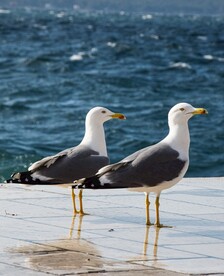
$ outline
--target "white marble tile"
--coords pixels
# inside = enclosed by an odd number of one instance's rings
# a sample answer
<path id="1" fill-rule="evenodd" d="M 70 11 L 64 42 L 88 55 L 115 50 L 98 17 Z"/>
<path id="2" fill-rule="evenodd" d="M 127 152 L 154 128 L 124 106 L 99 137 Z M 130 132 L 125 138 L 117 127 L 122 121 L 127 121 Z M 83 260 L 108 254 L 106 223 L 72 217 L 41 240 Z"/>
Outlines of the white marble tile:
<path id="1" fill-rule="evenodd" d="M 28 187 L 16 185 L 6 186 L 0 185 L 0 218 L 1 222 L 0 243 L 0 274 L 7 275 L 15 275 L 15 271 L 21 273 L 25 270 L 28 276 L 33 272 L 48 273 L 56 275 L 75 273 L 91 273 L 115 271 L 118 267 L 131 270 L 150 269 L 154 267 L 161 269 L 166 269 L 180 273 L 224 273 L 224 206 L 223 202 L 224 184 L 224 178 L 199 178 L 197 179 L 185 179 L 173 188 L 162 193 L 160 210 L 161 222 L 174 227 L 158 229 L 153 226 L 145 227 L 145 211 L 144 194 L 131 192 L 126 190 L 100 191 L 84 191 L 84 209 L 91 214 L 81 218 L 77 216 L 72 220 L 72 206 L 70 190 L 59 187 L 40 186 Z M 155 212 L 154 204 L 155 196 L 151 194 L 151 217 L 154 222 Z M 57 264 L 61 258 L 69 262 Z M 75 257 L 80 263 L 72 263 Z M 50 262 L 47 255 L 52 257 Z M 161 272 L 157 269 L 154 273 Z M 51 253 L 52 249 L 58 249 Z M 92 256 L 90 262 L 88 256 Z"/>

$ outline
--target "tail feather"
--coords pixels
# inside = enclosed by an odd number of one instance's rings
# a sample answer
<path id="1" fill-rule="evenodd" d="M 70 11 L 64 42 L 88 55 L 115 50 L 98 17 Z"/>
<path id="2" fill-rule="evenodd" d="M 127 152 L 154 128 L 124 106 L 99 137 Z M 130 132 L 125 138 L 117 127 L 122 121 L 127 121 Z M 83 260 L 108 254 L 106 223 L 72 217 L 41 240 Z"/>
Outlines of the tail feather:
<path id="1" fill-rule="evenodd" d="M 95 189 L 99 188 L 100 184 L 100 183 L 99 179 L 97 175 L 87 178 L 85 178 L 75 181 L 73 186 L 72 187 L 72 188 L 83 189 Z"/>
<path id="2" fill-rule="evenodd" d="M 112 187 L 111 183 L 105 183 L 101 182 L 100 177 L 102 176 L 97 174 L 91 177 L 86 178 L 73 182 L 76 183 L 72 186 L 73 190 L 74 188 L 79 189 L 109 189 L 118 188 L 113 186 Z"/>

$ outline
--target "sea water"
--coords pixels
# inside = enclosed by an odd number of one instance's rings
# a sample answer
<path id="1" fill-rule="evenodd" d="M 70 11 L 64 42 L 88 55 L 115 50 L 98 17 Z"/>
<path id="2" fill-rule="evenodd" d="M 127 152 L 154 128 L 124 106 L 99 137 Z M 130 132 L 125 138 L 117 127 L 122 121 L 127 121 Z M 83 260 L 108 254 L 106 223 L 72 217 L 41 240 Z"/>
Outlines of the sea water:
<path id="1" fill-rule="evenodd" d="M 168 133 L 167 114 L 172 106 L 180 102 L 187 102 L 196 107 L 204 107 L 210 113 L 206 116 L 195 116 L 189 123 L 191 136 L 190 157 L 190 165 L 187 177 L 212 176 L 223 176 L 224 172 L 224 16 L 148 14 L 117 12 L 104 12 L 73 10 L 46 10 L 30 9 L 0 9 L 0 181 L 8 178 L 12 172 L 26 169 L 33 162 L 48 155 L 52 155 L 66 148 L 78 145 L 84 134 L 84 122 L 86 113 L 94 106 L 103 106 L 126 115 L 127 121 L 114 120 L 105 123 L 105 127 L 108 150 L 111 162 L 116 162 L 137 150 L 160 141 Z"/>

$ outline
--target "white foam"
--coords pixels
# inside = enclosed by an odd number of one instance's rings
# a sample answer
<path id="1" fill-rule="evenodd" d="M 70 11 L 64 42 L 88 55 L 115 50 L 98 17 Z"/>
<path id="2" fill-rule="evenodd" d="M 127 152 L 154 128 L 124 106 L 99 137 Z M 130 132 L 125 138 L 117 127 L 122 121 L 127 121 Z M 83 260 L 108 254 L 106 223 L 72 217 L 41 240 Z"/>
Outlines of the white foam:
<path id="1" fill-rule="evenodd" d="M 204 41 L 208 40 L 207 39 L 207 37 L 205 36 L 198 36 L 197 39 Z"/>
<path id="2" fill-rule="evenodd" d="M 203 58 L 207 60 L 216 60 L 220 62 L 224 62 L 224 58 L 220 57 L 216 57 L 212 55 L 204 55 Z"/>
<path id="3" fill-rule="evenodd" d="M 217 57 L 218 61 L 223 62 L 224 62 L 224 58 L 218 58 Z"/>
<path id="4" fill-rule="evenodd" d="M 215 58 L 211 55 L 204 55 L 203 58 L 209 60 L 213 60 Z"/>
<path id="5" fill-rule="evenodd" d="M 63 18 L 66 14 L 64 12 L 60 12 L 56 14 L 56 17 L 61 18 Z"/>
<path id="6" fill-rule="evenodd" d="M 71 60 L 69 61 L 79 61 L 83 60 L 83 57 L 85 53 L 84 52 L 80 52 L 77 54 L 72 55 L 69 59 Z"/>
<path id="7" fill-rule="evenodd" d="M 107 42 L 107 46 L 112 47 L 112 48 L 116 47 L 117 44 L 113 42 Z"/>
<path id="8" fill-rule="evenodd" d="M 189 64 L 182 62 L 175 62 L 177 63 L 173 63 L 169 66 L 172 68 L 182 68 L 191 69 L 191 66 Z"/>
<path id="9" fill-rule="evenodd" d="M 94 29 L 93 28 L 93 25 L 89 25 L 86 27 L 90 30 Z"/>
<path id="10" fill-rule="evenodd" d="M 80 8 L 80 6 L 75 4 L 74 6 L 73 4 L 73 9 L 75 10 L 79 10 Z"/>
<path id="11" fill-rule="evenodd" d="M 0 10 L 0 14 L 9 14 L 11 12 L 9 10 L 1 9 Z"/>
<path id="12" fill-rule="evenodd" d="M 90 50 L 90 54 L 93 54 L 98 52 L 98 49 L 94 47 Z"/>
<path id="13" fill-rule="evenodd" d="M 94 47 L 92 48 L 87 52 L 78 52 L 77 54 L 73 54 L 70 58 L 69 57 L 70 61 L 79 61 L 83 60 L 84 57 L 95 58 L 95 56 L 94 56 L 98 51 L 98 49 Z"/>
<path id="14" fill-rule="evenodd" d="M 159 36 L 155 35 L 151 34 L 153 35 L 150 35 L 151 38 L 157 40 L 159 39 Z"/>
<path id="15" fill-rule="evenodd" d="M 144 20 L 151 20 L 153 18 L 152 15 L 148 14 L 147 15 L 143 15 L 142 18 Z"/>
<path id="16" fill-rule="evenodd" d="M 47 3 L 44 5 L 45 9 L 49 9 L 48 10 L 52 9 L 52 5 L 48 3 Z"/>

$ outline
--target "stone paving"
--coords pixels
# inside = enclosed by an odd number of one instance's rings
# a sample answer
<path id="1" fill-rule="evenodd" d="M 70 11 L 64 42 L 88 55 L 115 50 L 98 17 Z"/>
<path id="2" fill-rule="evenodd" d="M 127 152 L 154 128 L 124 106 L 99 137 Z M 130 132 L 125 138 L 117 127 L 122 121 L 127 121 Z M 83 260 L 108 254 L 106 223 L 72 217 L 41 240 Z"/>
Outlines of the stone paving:
<path id="1" fill-rule="evenodd" d="M 186 178 L 174 187 L 162 193 L 160 203 L 161 223 L 173 227 L 159 228 L 145 226 L 144 194 L 122 190 L 94 191 L 84 191 L 84 206 L 89 215 L 73 217 L 70 189 L 54 186 L 35 186 L 31 187 L 13 184 L 0 184 L 0 275 L 88 275 L 130 275 L 165 275 L 169 276 L 184 275 L 224 275 L 224 177 L 219 178 Z M 155 218 L 154 195 L 150 195 L 151 201 L 151 219 Z"/>

